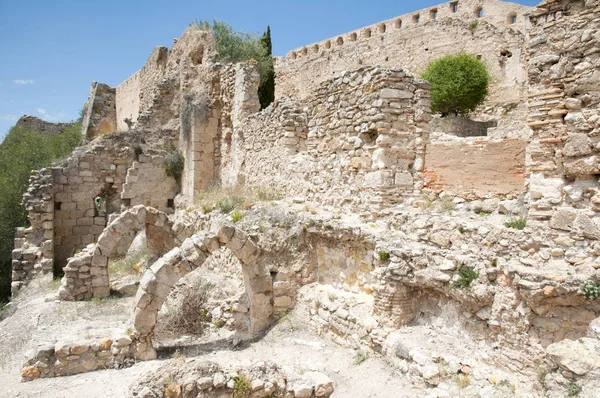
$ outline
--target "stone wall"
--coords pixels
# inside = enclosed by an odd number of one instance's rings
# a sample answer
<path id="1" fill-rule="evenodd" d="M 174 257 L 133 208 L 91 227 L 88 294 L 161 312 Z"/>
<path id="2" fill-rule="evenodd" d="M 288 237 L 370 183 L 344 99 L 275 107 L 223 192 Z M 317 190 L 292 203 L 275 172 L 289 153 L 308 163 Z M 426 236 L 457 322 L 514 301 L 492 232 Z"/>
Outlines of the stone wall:
<path id="1" fill-rule="evenodd" d="M 106 226 L 108 214 L 120 211 L 121 202 L 120 195 L 127 171 L 133 160 L 133 148 L 121 145 L 125 143 L 117 135 L 114 140 L 96 144 L 75 154 L 69 159 L 64 167 L 53 167 L 52 172 L 54 183 L 54 258 L 56 266 L 61 267 L 65 265 L 68 257 L 74 255 L 75 251 L 95 242 Z"/>
<path id="2" fill-rule="evenodd" d="M 125 206 L 132 207 L 140 204 L 145 206 L 152 207 L 164 212 L 174 209 L 174 199 L 179 189 L 178 185 L 174 178 L 166 175 L 165 156 L 156 154 L 152 155 L 146 154 L 140 154 L 127 171 L 125 182 L 122 187 L 121 198 L 124 202 Z"/>
<path id="3" fill-rule="evenodd" d="M 469 53 L 481 56 L 487 65 L 495 81 L 491 89 L 488 104 L 499 105 L 509 103 L 518 103 L 526 98 L 525 84 L 527 80 L 524 38 L 526 23 L 524 15 L 530 8 L 516 4 L 490 0 L 482 1 L 461 0 L 440 5 L 385 21 L 291 51 L 283 58 L 276 59 L 276 98 L 292 97 L 302 99 L 308 97 L 318 84 L 330 78 L 333 73 L 366 65 L 373 65 L 387 67 L 398 66 L 419 74 L 429 62 L 439 57 L 463 50 Z M 483 17 L 478 17 L 478 9 L 483 9 Z M 457 12 L 453 12 L 453 4 L 458 4 Z M 517 23 L 512 24 L 514 15 Z"/>
<path id="4" fill-rule="evenodd" d="M 569 232 L 577 236 L 595 240 L 600 238 L 598 207 L 600 200 L 598 188 L 598 177 L 600 170 L 598 166 L 600 119 L 598 115 L 600 108 L 598 44 L 600 27 L 600 3 L 596 1 L 545 1 L 530 15 L 531 23 L 529 46 L 529 124 L 534 134 L 527 150 L 531 160 L 528 170 L 529 196 L 530 205 L 529 218 L 539 220 L 550 220 L 551 227 Z"/>
<path id="5" fill-rule="evenodd" d="M 431 132 L 440 132 L 453 135 L 460 137 L 464 137 L 487 136 L 489 128 L 495 127 L 499 124 L 495 121 L 481 122 L 466 118 L 449 115 L 445 117 L 436 117 L 431 120 Z"/>
<path id="6" fill-rule="evenodd" d="M 26 362 L 21 370 L 23 380 L 27 381 L 42 378 L 65 376 L 88 372 L 101 369 L 118 368 L 125 366 L 129 363 L 133 364 L 131 348 L 133 341 L 131 336 L 123 335 L 113 338 L 107 338 L 95 340 L 89 340 L 77 342 L 59 341 L 55 343 L 41 343 Z"/>
<path id="7" fill-rule="evenodd" d="M 53 178 L 49 169 L 42 169 L 31 174 L 29 181 L 29 187 L 23 198 L 23 203 L 28 215 L 30 226 L 26 228 L 18 228 L 16 232 L 12 254 L 12 279 L 11 288 L 12 294 L 16 293 L 25 283 L 40 275 L 52 276 L 53 266 L 54 211 L 53 192 Z"/>
<path id="8" fill-rule="evenodd" d="M 82 135 L 89 140 L 91 140 L 100 135 L 112 134 L 117 131 L 116 108 L 116 90 L 107 85 L 102 83 L 93 82 L 91 86 L 89 96 L 85 106 L 85 112 L 82 123 Z"/>
<path id="9" fill-rule="evenodd" d="M 403 195 L 411 194 L 420 188 L 423 180 L 422 173 L 426 138 L 430 119 L 429 85 L 416 79 L 401 69 L 387 69 L 371 67 L 363 67 L 325 82 L 314 92 L 309 102 L 279 101 L 258 115 L 248 117 L 239 128 L 244 134 L 243 152 L 239 161 L 243 165 L 238 180 L 250 186 L 275 186 L 288 196 L 298 195 L 328 204 L 368 207 L 388 206 L 401 201 Z"/>
<path id="10" fill-rule="evenodd" d="M 525 192 L 526 162 L 525 150 L 527 145 L 526 140 L 516 139 L 494 140 L 483 137 L 477 138 L 455 139 L 446 136 L 446 140 L 435 137 L 431 139 L 426 148 L 425 161 L 425 179 L 424 186 L 437 191 L 445 191 L 453 196 L 473 199 L 480 198 L 517 196 Z"/>
<path id="11" fill-rule="evenodd" d="M 230 364 L 224 366 L 212 361 L 188 361 L 184 364 L 179 361 L 169 361 L 158 369 L 147 374 L 130 389 L 131 396 L 140 397 L 205 397 L 209 398 L 237 396 L 243 390 L 240 386 L 246 385 L 250 391 L 244 394 L 249 397 L 324 398 L 328 397 L 334 392 L 334 383 L 329 377 L 322 373 L 314 371 L 296 373 L 291 369 L 285 369 L 273 362 L 260 360 L 250 364 Z"/>

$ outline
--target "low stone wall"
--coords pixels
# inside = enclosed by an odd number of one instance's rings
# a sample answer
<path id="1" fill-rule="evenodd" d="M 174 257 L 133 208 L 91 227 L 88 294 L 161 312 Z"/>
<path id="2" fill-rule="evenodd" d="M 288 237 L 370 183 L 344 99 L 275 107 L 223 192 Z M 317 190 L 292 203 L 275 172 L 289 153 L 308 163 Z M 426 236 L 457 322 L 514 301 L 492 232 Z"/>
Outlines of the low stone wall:
<path id="1" fill-rule="evenodd" d="M 117 337 L 91 341 L 71 342 L 60 341 L 56 343 L 41 343 L 24 365 L 21 371 L 22 377 L 26 381 L 43 378 L 71 375 L 109 368 L 119 368 L 133 363 L 131 347 L 135 339 L 131 336 L 125 335 Z"/>
<path id="2" fill-rule="evenodd" d="M 284 397 L 289 398 L 320 398 L 329 397 L 334 391 L 334 385 L 332 380 L 324 374 L 319 372 L 306 372 L 301 375 L 285 373 L 277 364 L 270 361 L 259 361 L 249 366 L 235 365 L 222 366 L 214 362 L 193 360 L 182 363 L 176 359 L 171 361 L 157 370 L 146 375 L 130 389 L 131 396 L 143 398 L 170 397 L 214 397 L 237 396 L 246 396 L 254 398 Z"/>
<path id="3" fill-rule="evenodd" d="M 526 162 L 525 152 L 528 142 L 518 139 L 492 140 L 483 139 L 466 139 L 452 140 L 432 139 L 427 145 L 425 156 L 425 179 L 424 186 L 431 189 L 449 192 L 453 196 L 458 196 L 473 199 L 484 197 L 498 197 L 517 196 L 525 192 Z"/>
<path id="4" fill-rule="evenodd" d="M 431 124 L 431 131 L 434 132 L 449 134 L 461 137 L 471 137 L 482 136 L 484 137 L 488 135 L 488 128 L 497 126 L 497 122 L 493 121 L 488 121 L 484 122 L 476 121 L 461 117 L 448 116 L 444 117 L 437 117 L 432 119 Z"/>

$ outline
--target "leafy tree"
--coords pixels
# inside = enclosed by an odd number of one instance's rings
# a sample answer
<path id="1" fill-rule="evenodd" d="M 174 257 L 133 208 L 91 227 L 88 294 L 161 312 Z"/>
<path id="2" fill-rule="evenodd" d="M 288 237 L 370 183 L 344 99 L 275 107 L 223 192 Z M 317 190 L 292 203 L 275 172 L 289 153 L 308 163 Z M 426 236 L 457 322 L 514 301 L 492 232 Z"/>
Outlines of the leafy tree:
<path id="1" fill-rule="evenodd" d="M 490 78 L 487 68 L 483 61 L 474 56 L 461 51 L 460 53 L 439 58 L 428 65 L 422 75 L 423 79 L 428 80 L 431 84 L 431 104 L 433 112 L 438 112 L 445 116 L 451 113 L 457 115 L 466 116 L 486 99 Z"/>
<path id="2" fill-rule="evenodd" d="M 27 225 L 27 215 L 22 203 L 22 197 L 27 188 L 31 170 L 39 169 L 48 166 L 54 161 L 69 155 L 72 151 L 81 141 L 81 123 L 75 123 L 59 134 L 52 137 L 39 134 L 24 129 L 18 126 L 13 127 L 0 145 L 0 302 L 10 296 L 11 269 L 11 258 L 15 229 Z"/>
<path id="3" fill-rule="evenodd" d="M 263 109 L 270 105 L 274 101 L 275 95 L 275 74 L 272 66 L 268 71 L 265 81 L 261 81 L 261 83 L 258 90 L 259 98 L 261 104 L 261 108 Z M 261 39 L 262 44 L 267 49 L 267 53 L 271 59 L 272 57 L 272 48 L 271 33 L 270 26 L 268 26 L 267 30 L 264 34 Z"/>
<path id="4" fill-rule="evenodd" d="M 215 37 L 216 50 L 218 54 L 216 60 L 225 63 L 232 63 L 246 61 L 252 59 L 256 61 L 258 65 L 260 73 L 260 85 L 265 87 L 264 92 L 265 102 L 261 99 L 261 105 L 264 105 L 268 99 L 271 88 L 269 88 L 269 82 L 271 79 L 273 86 L 272 90 L 274 98 L 274 73 L 273 60 L 271 54 L 270 28 L 268 26 L 266 34 L 261 38 L 257 35 L 234 30 L 231 26 L 223 22 L 215 20 L 211 23 L 207 21 L 197 19 L 191 24 L 201 30 L 212 31 Z"/>

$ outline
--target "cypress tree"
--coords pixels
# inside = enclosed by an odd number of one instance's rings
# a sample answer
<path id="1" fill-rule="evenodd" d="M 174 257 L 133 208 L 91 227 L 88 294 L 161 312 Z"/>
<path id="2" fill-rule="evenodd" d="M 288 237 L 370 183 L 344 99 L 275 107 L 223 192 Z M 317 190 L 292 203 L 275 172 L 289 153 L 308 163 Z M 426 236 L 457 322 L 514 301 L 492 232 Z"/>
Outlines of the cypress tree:
<path id="1" fill-rule="evenodd" d="M 267 71 L 266 76 L 261 82 L 259 86 L 258 92 L 259 98 L 261 104 L 261 108 L 263 109 L 270 105 L 274 101 L 275 95 L 275 75 L 272 60 L 272 46 L 270 26 L 268 26 L 266 31 L 261 38 L 261 42 L 267 51 L 268 56 L 271 61 L 269 70 Z"/>

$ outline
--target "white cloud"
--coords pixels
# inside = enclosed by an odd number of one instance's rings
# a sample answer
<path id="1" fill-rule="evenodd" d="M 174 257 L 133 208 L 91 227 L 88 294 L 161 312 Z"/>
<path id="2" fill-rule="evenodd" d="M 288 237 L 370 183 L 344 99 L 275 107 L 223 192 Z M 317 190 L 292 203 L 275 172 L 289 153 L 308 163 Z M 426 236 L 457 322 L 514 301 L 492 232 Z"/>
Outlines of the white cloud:
<path id="1" fill-rule="evenodd" d="M 14 80 L 13 83 L 23 85 L 33 84 L 34 82 L 33 80 L 29 80 L 17 79 L 18 80 Z"/>
<path id="2" fill-rule="evenodd" d="M 37 110 L 40 115 L 45 115 L 47 114 L 46 110 L 42 108 L 38 108 Z"/>

